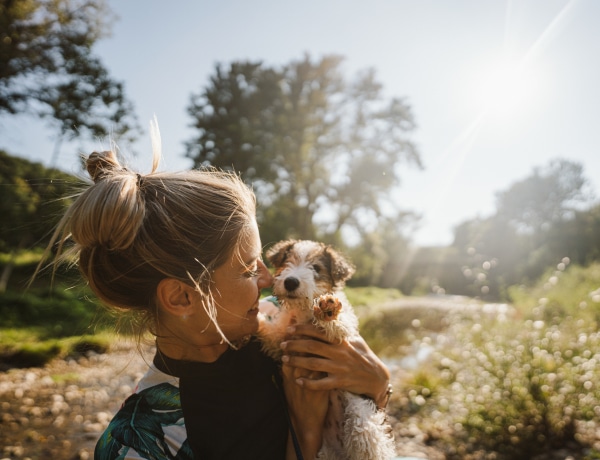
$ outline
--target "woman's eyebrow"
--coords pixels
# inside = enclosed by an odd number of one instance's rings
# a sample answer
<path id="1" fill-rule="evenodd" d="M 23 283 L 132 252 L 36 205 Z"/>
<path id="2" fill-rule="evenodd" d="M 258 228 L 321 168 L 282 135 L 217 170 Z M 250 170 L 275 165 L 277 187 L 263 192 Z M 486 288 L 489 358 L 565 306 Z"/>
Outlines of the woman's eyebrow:
<path id="1" fill-rule="evenodd" d="M 244 265 L 247 267 L 249 267 L 262 258 L 260 254 L 256 254 L 251 256 L 246 260 L 248 261 L 243 261 Z"/>

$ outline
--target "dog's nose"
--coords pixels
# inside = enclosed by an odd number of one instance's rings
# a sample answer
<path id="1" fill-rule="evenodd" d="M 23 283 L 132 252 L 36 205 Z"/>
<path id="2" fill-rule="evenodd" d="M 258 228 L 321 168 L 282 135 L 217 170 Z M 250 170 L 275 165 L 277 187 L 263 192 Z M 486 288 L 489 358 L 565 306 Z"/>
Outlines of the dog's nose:
<path id="1" fill-rule="evenodd" d="M 300 285 L 300 281 L 297 278 L 293 277 L 289 277 L 284 280 L 284 286 L 287 291 L 294 291 Z"/>

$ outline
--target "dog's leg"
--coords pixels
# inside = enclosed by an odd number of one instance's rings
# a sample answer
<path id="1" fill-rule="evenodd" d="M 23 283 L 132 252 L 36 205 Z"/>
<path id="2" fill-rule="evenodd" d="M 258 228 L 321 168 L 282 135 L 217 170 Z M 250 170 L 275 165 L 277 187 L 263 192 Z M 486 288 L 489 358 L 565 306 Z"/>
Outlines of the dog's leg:
<path id="1" fill-rule="evenodd" d="M 344 449 L 344 429 L 343 425 L 344 409 L 344 397 L 340 391 L 331 391 L 329 398 L 329 405 L 325 420 L 323 436 L 323 445 L 317 457 L 320 460 L 346 460 Z"/>
<path id="2" fill-rule="evenodd" d="M 395 446 L 390 425 L 386 423 L 384 412 L 377 409 L 373 401 L 344 391 L 345 403 L 345 410 L 344 445 L 347 460 L 388 460 L 396 457 Z"/>

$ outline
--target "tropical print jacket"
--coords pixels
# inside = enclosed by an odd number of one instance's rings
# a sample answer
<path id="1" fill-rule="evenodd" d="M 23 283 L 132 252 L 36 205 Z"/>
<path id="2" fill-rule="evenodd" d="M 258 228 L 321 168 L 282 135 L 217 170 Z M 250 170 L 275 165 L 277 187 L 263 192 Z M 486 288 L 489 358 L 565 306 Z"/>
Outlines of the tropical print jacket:
<path id="1" fill-rule="evenodd" d="M 95 449 L 94 458 L 98 460 L 135 460 L 139 459 L 152 460 L 174 459 L 181 460 L 193 460 L 193 455 L 187 441 L 187 436 L 180 399 L 178 378 L 164 373 L 152 366 L 139 383 L 136 392 L 127 399 L 98 441 Z"/>
<path id="2" fill-rule="evenodd" d="M 182 460 L 193 460 L 193 454 L 188 442 L 179 389 L 179 378 L 162 372 L 152 365 L 137 386 L 135 393 L 128 398 L 97 442 L 94 455 L 94 460 L 163 460 L 167 459 Z M 275 297 L 268 297 L 261 300 L 260 309 L 265 321 L 272 321 L 279 312 L 279 306 Z"/>

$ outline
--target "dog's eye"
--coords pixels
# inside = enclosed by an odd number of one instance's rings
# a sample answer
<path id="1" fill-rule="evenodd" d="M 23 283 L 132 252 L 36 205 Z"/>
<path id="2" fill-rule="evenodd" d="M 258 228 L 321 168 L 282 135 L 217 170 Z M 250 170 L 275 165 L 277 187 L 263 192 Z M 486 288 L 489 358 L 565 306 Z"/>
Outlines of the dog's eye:
<path id="1" fill-rule="evenodd" d="M 321 269 L 322 268 L 318 265 L 313 265 L 312 267 L 313 269 L 317 274 L 320 273 Z"/>

